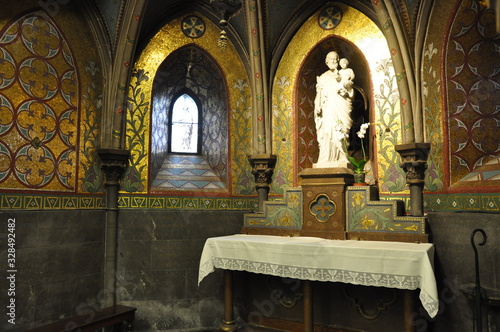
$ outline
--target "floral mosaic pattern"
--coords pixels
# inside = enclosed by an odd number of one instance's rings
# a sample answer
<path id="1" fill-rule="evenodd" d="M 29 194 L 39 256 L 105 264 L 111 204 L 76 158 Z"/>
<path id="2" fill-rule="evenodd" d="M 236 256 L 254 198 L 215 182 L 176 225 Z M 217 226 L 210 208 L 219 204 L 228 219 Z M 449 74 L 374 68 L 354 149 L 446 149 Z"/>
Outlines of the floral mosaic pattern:
<path id="1" fill-rule="evenodd" d="M 128 118 L 127 116 L 126 143 L 126 148 L 130 150 L 129 166 L 124 175 L 122 181 L 122 189 L 129 192 L 143 191 L 145 187 L 146 179 L 142 178 L 146 165 L 147 155 L 147 142 L 146 138 L 149 132 L 148 124 L 146 120 L 149 113 L 149 102 L 145 100 L 145 96 L 141 86 L 141 82 L 149 80 L 149 76 L 142 70 L 137 70 L 132 73 L 132 82 L 128 99 L 127 108 Z"/>
<path id="2" fill-rule="evenodd" d="M 273 107 L 273 137 L 275 138 L 273 144 L 273 151 L 278 157 L 272 182 L 270 187 L 273 192 L 277 194 L 283 194 L 285 186 L 290 183 L 293 183 L 293 168 L 286 166 L 292 164 L 292 158 L 293 154 L 292 149 L 292 140 L 287 138 L 289 138 L 294 129 L 293 122 L 289 120 L 292 116 L 292 105 L 290 100 L 284 93 L 285 88 L 289 86 L 290 82 L 285 75 L 276 80 L 275 87 L 275 93 L 274 100 L 276 101 Z"/>
<path id="3" fill-rule="evenodd" d="M 61 191 L 76 191 L 76 185 L 78 160 L 77 155 L 77 141 L 79 133 L 78 116 L 79 80 L 72 51 L 56 25 L 45 13 L 40 11 L 26 15 L 8 23 L 0 33 L 0 109 L 1 113 L 0 128 L 0 184 L 4 188 L 39 189 Z"/>
<path id="4" fill-rule="evenodd" d="M 269 201 L 264 202 L 263 213 L 244 214 L 244 227 L 264 227 L 292 229 L 302 229 L 302 192 L 301 188 L 288 188 L 284 190 L 283 200 Z"/>
<path id="5" fill-rule="evenodd" d="M 403 233 L 425 234 L 425 217 L 417 217 L 403 216 L 404 210 L 403 202 L 395 200 L 383 201 L 371 200 L 370 193 L 370 188 L 366 186 L 361 187 L 348 187 L 346 196 L 347 203 L 347 223 L 346 227 L 348 231 L 392 232 Z"/>
<path id="6" fill-rule="evenodd" d="M 434 67 L 434 63 L 438 50 L 431 42 L 424 53 L 424 70 L 423 95 L 426 101 L 426 105 L 424 110 L 427 141 L 431 144 L 431 147 L 427 162 L 428 166 L 425 178 L 425 185 L 428 190 L 435 191 L 442 189 L 444 185 L 444 171 L 443 146 L 442 141 L 443 133 L 441 121 L 436 121 L 436 119 L 442 119 L 442 114 L 440 104 L 440 80 Z"/>
<path id="7" fill-rule="evenodd" d="M 90 73 L 92 78 L 87 89 L 83 94 L 83 111 L 85 114 L 85 120 L 82 124 L 83 134 L 83 139 L 81 152 L 84 162 L 81 163 L 84 175 L 81 179 L 81 190 L 91 193 L 102 191 L 103 173 L 100 168 L 100 160 L 96 150 L 99 145 L 100 135 L 100 130 L 102 111 L 102 100 L 99 71 L 97 64 L 91 61 L 84 69 Z"/>
<path id="8" fill-rule="evenodd" d="M 396 192 L 401 191 L 405 188 L 406 180 L 405 172 L 398 166 L 400 162 L 400 155 L 394 150 L 394 146 L 401 143 L 401 130 L 399 103 L 399 95 L 395 77 L 392 69 L 393 67 L 392 61 L 385 59 L 380 62 L 376 70 L 382 73 L 385 77 L 384 83 L 378 87 L 378 92 L 375 93 L 377 136 L 377 153 L 379 172 L 379 181 L 382 191 Z"/>
<path id="9" fill-rule="evenodd" d="M 233 88 L 238 94 L 238 98 L 235 104 L 235 107 L 231 109 L 231 117 L 234 124 L 244 124 L 242 125 L 236 125 L 231 128 L 231 133 L 233 145 L 232 150 L 234 151 L 233 164 L 233 181 L 236 193 L 244 195 L 249 195 L 255 193 L 255 187 L 254 176 L 251 172 L 247 155 L 247 151 L 251 151 L 251 119 L 252 115 L 251 110 L 251 101 L 250 88 L 246 80 L 240 79 L 233 83 Z"/>

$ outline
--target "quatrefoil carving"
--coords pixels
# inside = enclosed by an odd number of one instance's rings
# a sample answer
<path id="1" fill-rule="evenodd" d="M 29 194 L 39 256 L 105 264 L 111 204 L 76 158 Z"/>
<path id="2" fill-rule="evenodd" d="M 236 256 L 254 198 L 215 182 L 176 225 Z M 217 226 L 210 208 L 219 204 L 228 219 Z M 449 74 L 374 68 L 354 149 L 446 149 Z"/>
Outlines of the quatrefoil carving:
<path id="1" fill-rule="evenodd" d="M 330 198 L 325 194 L 320 194 L 309 204 L 309 212 L 320 222 L 327 222 L 330 217 L 336 212 L 336 206 L 334 202 L 330 200 Z"/>

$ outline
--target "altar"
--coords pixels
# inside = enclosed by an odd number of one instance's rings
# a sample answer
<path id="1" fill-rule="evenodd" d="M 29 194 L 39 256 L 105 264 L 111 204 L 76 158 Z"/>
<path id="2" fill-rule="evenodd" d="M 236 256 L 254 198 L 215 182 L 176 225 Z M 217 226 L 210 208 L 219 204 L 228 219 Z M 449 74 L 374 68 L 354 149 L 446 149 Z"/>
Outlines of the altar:
<path id="1" fill-rule="evenodd" d="M 431 318 L 437 314 L 439 305 L 434 269 L 434 246 L 430 243 L 411 243 L 387 241 L 334 240 L 315 237 L 300 237 L 236 234 L 236 235 L 217 237 L 207 239 L 200 259 L 198 283 L 217 268 L 229 271 L 244 271 L 308 281 L 304 285 L 304 302 L 311 302 L 307 297 L 311 296 L 309 281 L 337 282 L 368 286 L 373 286 L 411 290 L 420 289 L 419 300 Z M 225 322 L 230 325 L 232 318 L 232 306 L 230 274 L 226 273 L 226 301 L 225 305 L 226 313 Z M 305 331 L 313 331 L 312 308 L 304 306 L 304 321 Z"/>
<path id="2" fill-rule="evenodd" d="M 217 268 L 224 270 L 224 318 L 218 331 L 236 331 L 238 327 L 233 316 L 233 271 L 243 271 L 263 276 L 293 279 L 302 285 L 302 293 L 293 295 L 302 298 L 303 325 L 287 328 L 285 319 L 270 323 L 276 328 L 289 330 L 310 332 L 314 331 L 314 319 L 323 316 L 314 314 L 314 302 L 321 302 L 330 305 L 341 298 L 337 295 L 326 297 L 313 294 L 320 285 L 331 283 L 329 288 L 344 287 L 345 299 L 355 300 L 353 305 L 363 318 L 373 322 L 383 308 L 399 299 L 398 324 L 392 327 L 409 332 L 415 331 L 414 318 L 416 312 L 417 294 L 423 309 L 431 318 L 436 316 L 439 306 L 436 282 L 434 274 L 434 245 L 430 243 L 426 216 L 407 215 L 403 201 L 397 200 L 380 200 L 377 186 L 353 185 L 353 173 L 349 168 L 306 168 L 299 174 L 300 187 L 286 189 L 281 200 L 263 201 L 260 211 L 245 214 L 241 234 L 208 238 L 201 255 L 198 283 Z M 379 302 L 379 297 L 373 296 L 360 305 L 355 296 L 347 294 L 347 285 L 360 285 L 350 287 L 373 286 L 384 300 L 391 293 L 389 301 Z M 368 314 L 360 307 L 374 303 L 377 314 Z M 253 298 L 261 287 L 256 286 L 244 299 Z M 242 291 L 247 285 L 235 289 Z M 294 305 L 285 304 L 289 309 Z"/>

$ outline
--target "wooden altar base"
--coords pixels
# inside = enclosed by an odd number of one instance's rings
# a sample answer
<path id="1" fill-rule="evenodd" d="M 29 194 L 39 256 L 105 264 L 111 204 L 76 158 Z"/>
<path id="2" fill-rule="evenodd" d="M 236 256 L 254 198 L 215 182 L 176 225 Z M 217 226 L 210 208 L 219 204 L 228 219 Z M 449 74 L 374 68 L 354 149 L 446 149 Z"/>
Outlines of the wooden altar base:
<path id="1" fill-rule="evenodd" d="M 299 174 L 300 182 L 303 192 L 303 225 L 299 235 L 304 236 L 312 236 L 331 239 L 345 239 L 346 226 L 345 223 L 346 218 L 345 195 L 346 187 L 352 185 L 354 180 L 353 173 L 349 168 L 337 167 L 339 168 L 311 168 L 305 169 Z"/>

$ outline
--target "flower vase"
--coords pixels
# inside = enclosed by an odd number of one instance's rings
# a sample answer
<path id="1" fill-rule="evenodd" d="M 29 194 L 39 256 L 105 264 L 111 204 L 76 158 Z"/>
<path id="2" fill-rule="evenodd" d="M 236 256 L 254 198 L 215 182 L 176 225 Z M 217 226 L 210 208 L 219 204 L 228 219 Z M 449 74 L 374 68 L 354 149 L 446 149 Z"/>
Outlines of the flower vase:
<path id="1" fill-rule="evenodd" d="M 367 185 L 365 181 L 365 173 L 354 173 L 354 186 L 363 186 Z"/>

